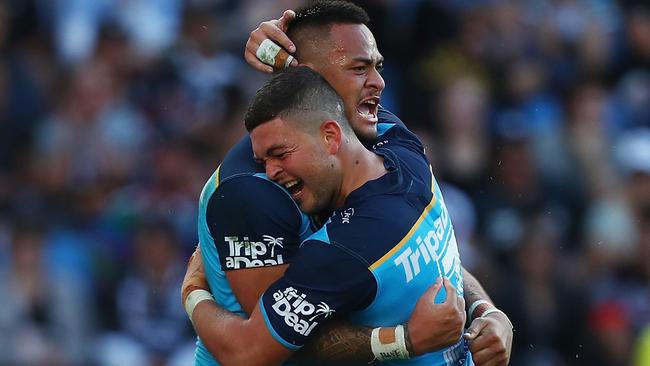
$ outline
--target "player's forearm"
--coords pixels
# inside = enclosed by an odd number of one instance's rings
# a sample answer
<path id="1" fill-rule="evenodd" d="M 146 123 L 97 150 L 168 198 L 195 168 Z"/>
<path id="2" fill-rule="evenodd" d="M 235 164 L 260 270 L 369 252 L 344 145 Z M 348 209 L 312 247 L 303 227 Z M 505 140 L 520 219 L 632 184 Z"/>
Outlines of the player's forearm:
<path id="1" fill-rule="evenodd" d="M 224 366 L 249 364 L 262 365 L 273 365 L 281 363 L 282 359 L 277 359 L 265 352 L 259 341 L 249 341 L 259 339 L 259 331 L 250 326 L 249 321 L 223 309 L 211 301 L 202 301 L 196 307 L 192 315 L 193 324 L 196 332 L 212 355 Z"/>
<path id="2" fill-rule="evenodd" d="M 356 364 L 369 363 L 377 359 L 372 349 L 371 340 L 373 328 L 363 327 L 341 322 L 334 322 L 324 326 L 303 348 L 293 356 L 296 361 L 312 361 L 316 360 L 325 363 L 331 364 L 352 363 Z M 407 330 L 404 336 L 406 348 L 411 357 L 416 355 L 412 348 L 410 337 Z M 396 327 L 381 327 L 381 333 L 394 334 Z"/>
<path id="3" fill-rule="evenodd" d="M 487 293 L 475 277 L 468 271 L 463 266 L 463 286 L 465 303 L 467 308 L 468 308 L 475 302 L 479 300 L 484 300 L 488 301 L 492 304 L 492 301 Z"/>
<path id="4" fill-rule="evenodd" d="M 372 328 L 358 327 L 338 322 L 336 322 L 325 326 L 306 344 L 304 348 L 294 355 L 294 359 L 303 361 L 310 360 L 315 360 L 332 363 L 337 362 L 349 362 L 366 363 L 371 362 L 374 358 L 371 348 L 370 339 Z"/>

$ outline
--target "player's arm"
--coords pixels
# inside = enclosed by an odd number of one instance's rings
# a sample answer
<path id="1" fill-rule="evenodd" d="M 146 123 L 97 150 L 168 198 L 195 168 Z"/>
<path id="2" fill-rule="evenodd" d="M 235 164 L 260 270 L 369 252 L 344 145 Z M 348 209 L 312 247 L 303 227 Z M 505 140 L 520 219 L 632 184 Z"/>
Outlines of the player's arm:
<path id="1" fill-rule="evenodd" d="M 201 338 L 208 349 L 219 361 L 223 365 L 277 365 L 288 359 L 295 350 L 286 347 L 276 340 L 271 334 L 258 307 L 254 309 L 249 319 L 245 319 L 214 305 L 214 302 L 202 301 L 195 308 L 192 317 L 193 323 L 197 333 L 203 335 Z"/>
<path id="2" fill-rule="evenodd" d="M 456 342 L 460 336 L 465 320 L 464 301 L 458 297 L 450 281 L 446 280 L 433 284 L 420 298 L 406 326 L 405 345 L 411 357 L 438 350 Z M 371 345 L 372 328 L 355 326 L 336 320 L 314 334 L 313 338 L 295 355 L 298 360 L 317 360 L 331 362 L 371 362 L 376 358 Z M 182 288 L 183 304 L 188 307 L 187 296 L 194 290 L 203 290 L 206 295 L 209 289 L 206 279 L 199 249 L 190 259 Z M 194 309 L 192 314 L 201 314 L 190 318 L 210 319 L 209 322 L 218 322 L 222 319 L 228 319 L 231 313 L 225 311 L 212 301 L 208 301 Z M 196 327 L 196 331 L 211 352 L 227 352 L 237 352 L 237 348 L 223 351 L 211 347 L 212 341 L 219 342 L 219 331 L 207 331 L 210 327 Z M 433 301 L 443 285 L 449 295 L 443 303 L 437 304 Z M 380 327 L 377 331 L 381 334 L 394 334 L 396 327 Z M 208 294 L 202 300 L 213 300 Z M 267 272 L 262 269 L 252 271 Z"/>
<path id="3" fill-rule="evenodd" d="M 221 183 L 209 199 L 206 210 L 205 220 L 210 233 L 210 244 L 216 248 L 220 265 L 226 276 L 231 289 L 237 300 L 247 314 L 251 314 L 260 296 L 271 284 L 281 277 L 300 243 L 300 233 L 308 229 L 308 223 L 286 191 L 274 183 L 257 175 L 236 176 Z M 202 240 L 202 246 L 207 244 Z"/>
<path id="4" fill-rule="evenodd" d="M 290 357 L 294 350 L 287 348 L 274 339 L 259 312 L 259 307 L 255 307 L 250 318 L 245 319 L 216 305 L 208 286 L 201 254 L 200 245 L 189 259 L 187 270 L 183 281 L 181 294 L 182 302 L 195 329 L 207 348 L 219 361 L 223 365 L 240 365 L 244 364 L 267 365 L 273 365 L 278 364 Z"/>
<path id="5" fill-rule="evenodd" d="M 208 287 L 198 248 L 190 259 L 182 288 L 183 303 L 199 335 L 210 352 L 225 364 L 230 362 L 234 364 L 241 363 L 258 362 L 259 358 L 272 363 L 291 354 L 280 348 L 269 337 L 268 330 L 261 331 L 254 315 L 247 321 L 217 306 L 207 290 Z M 434 284 L 422 295 L 405 327 L 405 346 L 411 357 L 436 350 L 453 343 L 458 339 L 464 320 L 464 304 L 448 280 Z M 313 334 L 315 338 L 297 355 L 300 360 L 313 359 L 330 362 L 370 362 L 377 358 L 379 351 L 371 346 L 371 336 L 373 329 L 348 325 L 336 322 Z M 376 330 L 380 338 L 396 335 L 396 327 L 382 327 Z M 442 304 L 435 304 L 434 300 L 439 290 L 444 285 L 449 296 Z M 252 345 L 238 337 L 248 337 L 252 334 L 256 335 L 261 334 L 260 342 Z M 439 334 L 446 327 L 456 329 L 456 333 L 449 336 L 446 342 Z M 242 343 L 250 346 L 244 353 L 241 348 Z"/>
<path id="6" fill-rule="evenodd" d="M 208 202 L 205 216 L 212 240 L 219 254 L 220 264 L 238 301 L 247 314 L 251 314 L 261 295 L 270 285 L 281 277 L 296 251 L 300 241 L 298 233 L 307 229 L 307 224 L 289 195 L 274 183 L 255 176 L 241 176 L 221 183 Z M 438 349 L 453 343 L 459 338 L 465 319 L 464 305 L 451 300 L 444 304 L 436 304 L 432 301 L 421 305 L 422 311 L 414 313 L 412 347 L 408 350 L 412 356 Z M 300 352 L 303 357 L 325 360 L 370 362 L 374 357 L 370 344 L 371 329 L 337 322 L 311 338 L 305 350 Z M 213 335 L 197 328 L 197 333 L 205 343 L 209 343 Z M 394 332 L 394 326 L 385 332 Z M 410 347 L 411 338 L 407 338 Z M 432 292 L 437 293 L 437 287 Z"/>
<path id="7" fill-rule="evenodd" d="M 470 325 L 465 334 L 465 338 L 471 341 L 470 347 L 476 366 L 491 365 L 499 366 L 508 365 L 511 352 L 513 333 L 513 327 L 506 314 L 496 308 L 486 292 L 478 281 L 467 269 L 463 268 L 464 295 L 468 309 L 468 314 Z"/>
<path id="8" fill-rule="evenodd" d="M 235 295 L 246 314 L 251 314 L 255 307 L 262 293 L 274 282 L 281 278 L 288 264 L 279 265 L 230 271 L 226 272 L 227 279 L 230 284 Z"/>
<path id="9" fill-rule="evenodd" d="M 436 282 L 421 296 L 405 327 L 406 332 L 405 341 L 410 358 L 416 356 L 435 351 L 458 342 L 465 319 L 463 299 L 457 296 L 457 292 L 449 280 L 445 278 Z M 322 328 L 306 346 L 293 357 L 298 360 L 325 360 L 330 363 L 360 362 L 369 363 L 378 358 L 373 352 L 371 341 L 372 328 L 355 326 L 340 322 L 333 322 Z M 435 305 L 435 297 L 442 286 L 449 295 L 443 303 Z M 394 327 L 379 327 L 379 335 L 392 335 L 395 331 Z"/>
<path id="10" fill-rule="evenodd" d="M 339 260 L 334 254 L 325 258 L 319 255 L 315 261 L 314 254 L 321 254 L 319 245 L 316 249 L 305 253 L 301 251 L 296 261 L 304 265 L 292 265 L 293 271 L 275 283 L 264 293 L 248 319 L 240 318 L 214 305 L 209 294 L 206 290 L 194 290 L 189 293 L 183 292 L 185 307 L 197 331 L 201 336 L 208 350 L 224 365 L 237 364 L 271 365 L 280 363 L 303 346 L 311 333 L 315 333 L 318 327 L 331 321 L 335 312 L 345 313 L 346 308 L 355 309 L 357 305 L 367 303 L 376 289 L 365 284 L 369 281 L 374 281 L 371 274 L 367 274 L 364 278 L 347 276 L 360 269 L 356 259 Z M 183 288 L 196 288 L 196 279 L 201 277 L 202 270 L 199 261 L 200 255 L 194 254 L 190 260 Z M 330 275 L 332 279 L 322 275 L 324 269 L 340 265 L 353 269 Z M 349 290 L 339 297 L 339 291 L 333 291 L 340 282 L 342 278 L 347 278 L 349 283 L 341 288 Z M 360 294 L 358 289 L 364 289 L 366 294 Z M 358 266 L 350 266 L 350 262 Z"/>

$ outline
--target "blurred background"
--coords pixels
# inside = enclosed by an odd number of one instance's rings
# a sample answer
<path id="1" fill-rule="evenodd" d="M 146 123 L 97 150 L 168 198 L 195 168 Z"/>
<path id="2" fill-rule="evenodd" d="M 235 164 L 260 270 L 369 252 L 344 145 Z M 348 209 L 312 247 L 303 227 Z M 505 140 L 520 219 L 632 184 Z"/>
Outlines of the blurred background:
<path id="1" fill-rule="evenodd" d="M 262 21 L 279 17 L 284 9 L 298 6 L 302 1 L 167 0 L 0 0 L 0 365 L 191 365 L 194 336 L 178 297 L 186 260 L 196 244 L 197 199 L 202 187 L 231 145 L 245 133 L 242 120 L 249 99 L 267 77 L 250 69 L 241 57 L 248 34 Z M 628 365 L 650 366 L 650 4 L 645 1 L 585 0 L 512 1 L 358 0 L 372 17 L 371 28 L 386 59 L 383 105 L 399 115 L 423 140 L 449 206 L 465 266 L 475 274 L 516 326 L 511 365 Z"/>

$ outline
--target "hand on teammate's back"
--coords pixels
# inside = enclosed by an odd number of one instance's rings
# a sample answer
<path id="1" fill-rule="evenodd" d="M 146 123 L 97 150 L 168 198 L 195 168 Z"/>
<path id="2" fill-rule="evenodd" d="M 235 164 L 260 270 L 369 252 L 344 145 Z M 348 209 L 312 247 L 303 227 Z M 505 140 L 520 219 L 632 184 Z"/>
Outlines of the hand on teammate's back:
<path id="1" fill-rule="evenodd" d="M 456 290 L 448 279 L 439 279 L 421 296 L 407 323 L 410 338 L 415 355 L 436 351 L 444 347 L 452 345 L 458 342 L 463 331 L 466 318 L 464 298 L 458 296 Z M 439 304 L 434 303 L 435 297 L 444 285 L 447 295 L 445 301 Z"/>
<path id="2" fill-rule="evenodd" d="M 286 10 L 279 19 L 262 22 L 256 29 L 252 31 L 245 47 L 244 57 L 247 63 L 257 70 L 262 72 L 269 73 L 273 73 L 273 68 L 259 60 L 256 54 L 257 50 L 265 39 L 270 39 L 282 47 L 290 53 L 295 52 L 296 48 L 292 41 L 286 35 L 288 24 L 297 16 L 293 10 Z M 298 61 L 294 59 L 290 66 L 298 66 Z"/>
<path id="3" fill-rule="evenodd" d="M 197 248 L 189 259 L 186 272 L 181 288 L 181 296 L 182 304 L 184 305 L 187 297 L 190 293 L 192 291 L 197 289 L 210 290 L 207 280 L 201 256 L 200 248 L 197 244 Z"/>

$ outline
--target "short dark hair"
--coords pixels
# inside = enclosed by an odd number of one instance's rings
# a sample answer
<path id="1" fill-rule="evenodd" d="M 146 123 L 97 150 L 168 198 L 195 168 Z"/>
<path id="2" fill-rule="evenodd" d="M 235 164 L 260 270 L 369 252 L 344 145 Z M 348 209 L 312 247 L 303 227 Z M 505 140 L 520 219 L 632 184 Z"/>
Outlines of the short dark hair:
<path id="1" fill-rule="evenodd" d="M 290 22 L 287 32 L 307 26 L 317 26 L 330 25 L 335 23 L 350 24 L 369 24 L 370 18 L 364 9 L 351 2 L 338 0 L 320 1 L 312 1 L 309 5 L 296 9 L 296 16 L 294 20 Z"/>
<path id="2" fill-rule="evenodd" d="M 344 105 L 342 99 L 324 78 L 320 74 L 305 66 L 283 69 L 272 76 L 263 87 L 258 90 L 248 108 L 245 118 L 245 126 L 249 132 L 260 125 L 278 117 L 286 118 L 304 128 L 315 127 L 327 119 L 333 119 L 340 123 L 344 129 L 349 130 L 350 128 L 344 113 Z"/>
<path id="3" fill-rule="evenodd" d="M 360 7 L 348 1 L 321 1 L 313 2 L 307 6 L 296 9 L 296 18 L 289 23 L 287 31 L 287 36 L 296 44 L 297 48 L 295 55 L 300 61 L 306 58 L 304 53 L 311 55 L 314 50 L 320 49 L 320 46 L 313 44 L 314 40 L 328 39 L 332 24 L 365 24 L 369 23 L 370 19 L 367 13 Z"/>

